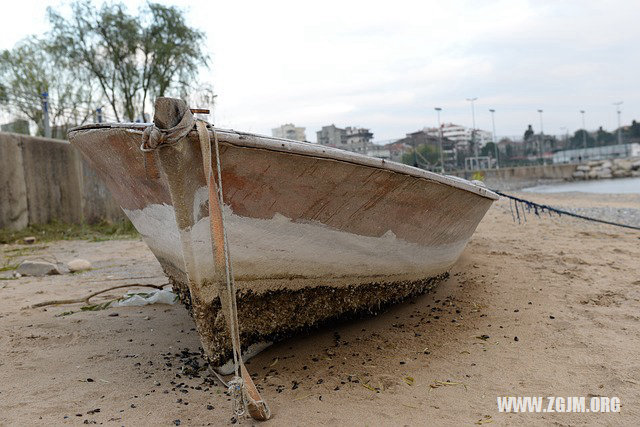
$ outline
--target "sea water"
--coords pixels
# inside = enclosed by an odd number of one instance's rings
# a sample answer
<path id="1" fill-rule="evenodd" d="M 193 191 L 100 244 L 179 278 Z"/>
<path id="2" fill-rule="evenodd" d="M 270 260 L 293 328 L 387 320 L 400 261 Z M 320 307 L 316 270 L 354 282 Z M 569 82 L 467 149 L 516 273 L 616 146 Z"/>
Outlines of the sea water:
<path id="1" fill-rule="evenodd" d="M 560 183 L 549 185 L 543 185 L 526 188 L 521 191 L 527 192 L 544 193 L 578 192 L 604 194 L 640 194 L 640 177 L 632 178 L 605 179 L 584 181 L 579 181 Z"/>

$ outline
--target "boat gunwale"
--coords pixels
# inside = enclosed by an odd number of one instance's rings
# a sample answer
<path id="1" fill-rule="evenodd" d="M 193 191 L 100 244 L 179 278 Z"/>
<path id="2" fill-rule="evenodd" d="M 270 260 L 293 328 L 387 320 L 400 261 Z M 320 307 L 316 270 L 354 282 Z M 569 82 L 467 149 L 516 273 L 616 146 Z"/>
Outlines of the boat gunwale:
<path id="1" fill-rule="evenodd" d="M 432 181 L 470 192 L 492 200 L 498 200 L 499 196 L 492 191 L 455 176 L 439 174 L 396 162 L 385 160 L 331 147 L 305 142 L 296 141 L 282 138 L 272 137 L 229 129 L 215 128 L 219 138 L 226 143 L 241 147 L 264 149 L 271 151 L 282 152 L 345 162 L 386 170 Z M 76 127 L 69 130 L 68 135 L 71 137 L 78 133 L 95 130 L 122 129 L 142 134 L 143 129 L 153 125 L 152 123 L 96 123 Z M 237 139 L 237 141 L 230 140 L 223 137 Z"/>

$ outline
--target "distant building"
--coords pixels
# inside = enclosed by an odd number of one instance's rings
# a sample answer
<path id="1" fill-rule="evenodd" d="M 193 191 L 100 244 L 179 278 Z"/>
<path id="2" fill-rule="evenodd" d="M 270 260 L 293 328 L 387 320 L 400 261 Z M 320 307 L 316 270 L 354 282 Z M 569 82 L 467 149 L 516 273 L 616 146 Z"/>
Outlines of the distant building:
<path id="1" fill-rule="evenodd" d="M 429 129 L 424 129 L 422 130 L 406 134 L 406 137 L 397 141 L 396 144 L 402 144 L 405 146 L 410 147 L 409 152 L 412 152 L 414 148 L 418 148 L 422 145 L 430 145 L 440 150 L 440 138 L 438 132 L 434 133 Z M 445 136 L 443 131 L 442 144 L 443 159 L 446 168 L 455 168 L 459 143 Z"/>
<path id="2" fill-rule="evenodd" d="M 332 125 L 328 126 L 323 126 L 321 130 L 317 132 L 317 142 L 321 145 L 329 146 L 349 151 L 365 154 L 372 144 L 373 134 L 369 129 L 349 126 L 344 129 Z"/>
<path id="3" fill-rule="evenodd" d="M 631 143 L 629 144 L 620 144 L 586 148 L 587 149 L 577 149 L 563 150 L 553 153 L 553 164 L 564 163 L 576 163 L 594 160 L 617 158 L 640 157 L 640 143 Z"/>
<path id="4" fill-rule="evenodd" d="M 364 128 L 350 127 L 345 128 L 346 138 L 347 150 L 362 153 L 366 153 L 371 143 L 373 136 L 369 129 Z"/>
<path id="5" fill-rule="evenodd" d="M 442 124 L 442 133 L 443 137 L 455 142 L 458 149 L 465 150 L 468 148 L 473 136 L 475 140 L 478 144 L 478 148 L 482 148 L 487 143 L 492 141 L 492 133 L 484 130 L 476 129 L 474 134 L 473 129 L 461 125 L 457 125 L 452 123 Z M 423 129 L 430 135 L 437 137 L 439 134 L 439 129 L 436 127 Z"/>
<path id="6" fill-rule="evenodd" d="M 338 128 L 333 124 L 329 126 L 323 126 L 321 130 L 316 132 L 317 136 L 317 143 L 321 145 L 329 146 L 339 148 L 346 144 L 346 133 L 345 129 Z"/>
<path id="7" fill-rule="evenodd" d="M 0 131 L 5 132 L 9 132 L 30 135 L 29 126 L 29 122 L 24 119 L 17 119 L 15 121 L 1 125 L 0 126 Z"/>
<path id="8" fill-rule="evenodd" d="M 403 155 L 407 153 L 411 153 L 413 151 L 413 147 L 409 144 L 400 140 L 385 145 L 385 148 L 389 150 L 390 155 L 389 159 L 395 162 L 402 163 Z"/>
<path id="9" fill-rule="evenodd" d="M 289 123 L 290 124 L 285 124 L 277 128 L 272 128 L 272 136 L 275 137 L 293 140 L 304 142 L 306 141 L 305 128 L 303 127 L 297 127 L 293 124 Z"/>

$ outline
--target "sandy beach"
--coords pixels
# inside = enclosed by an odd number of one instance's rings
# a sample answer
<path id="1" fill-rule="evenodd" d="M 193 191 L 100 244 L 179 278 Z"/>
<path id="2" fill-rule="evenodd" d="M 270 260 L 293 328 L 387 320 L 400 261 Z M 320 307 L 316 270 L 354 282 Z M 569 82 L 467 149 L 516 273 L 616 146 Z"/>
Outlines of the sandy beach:
<path id="1" fill-rule="evenodd" d="M 522 225 L 513 221 L 508 201 L 502 199 L 491 208 L 450 275 L 435 291 L 407 301 L 376 317 L 328 326 L 309 334 L 274 345 L 250 361 L 247 366 L 275 414 L 265 425 L 467 425 L 491 423 L 495 425 L 636 425 L 640 417 L 640 261 L 640 232 L 568 218 L 528 216 Z M 81 311 L 82 304 L 35 308 L 29 305 L 51 299 L 79 297 L 115 284 L 130 283 L 162 284 L 166 281 L 156 260 L 141 240 L 123 240 L 102 242 L 72 241 L 1 246 L 2 265 L 28 258 L 47 258 L 64 264 L 77 256 L 91 260 L 94 269 L 83 273 L 0 281 L 0 425 L 106 424 L 111 425 L 229 425 L 232 411 L 225 390 L 204 373 L 193 375 L 204 362 L 199 353 L 199 339 L 187 311 L 180 304 L 111 308 L 99 311 Z M 497 396 L 549 396 L 620 397 L 620 413 L 499 413 L 496 401 Z M 636 210 L 640 207 L 640 195 L 543 194 L 518 193 L 531 200 L 578 210 L 607 207 Z M 96 303 L 123 295 L 122 289 L 95 299 Z"/>

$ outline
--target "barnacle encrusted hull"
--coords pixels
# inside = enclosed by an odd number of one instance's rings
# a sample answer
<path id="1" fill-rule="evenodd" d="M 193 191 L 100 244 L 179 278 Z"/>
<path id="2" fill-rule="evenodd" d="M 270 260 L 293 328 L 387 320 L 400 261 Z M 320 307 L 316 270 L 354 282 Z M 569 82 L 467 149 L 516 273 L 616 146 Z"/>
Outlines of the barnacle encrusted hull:
<path id="1" fill-rule="evenodd" d="M 238 305 L 243 345 L 265 340 L 278 339 L 333 319 L 377 311 L 388 304 L 427 290 L 441 278 L 458 258 L 481 219 L 497 196 L 489 191 L 461 179 L 439 175 L 411 167 L 326 147 L 218 129 L 225 226 L 238 296 Z M 157 178 L 150 174 L 139 146 L 145 125 L 99 125 L 88 125 L 71 131 L 70 139 L 98 172 L 190 307 L 205 350 L 214 363 L 226 360 L 229 350 L 226 324 L 221 312 L 212 251 L 207 188 L 198 138 L 194 130 L 174 144 L 160 147 L 146 156 L 160 174 Z"/>
<path id="2" fill-rule="evenodd" d="M 239 293 L 237 298 L 243 355 L 252 347 L 279 341 L 297 334 L 303 333 L 333 321 L 359 318 L 378 314 L 389 306 L 410 297 L 422 294 L 432 289 L 441 281 L 448 277 L 448 273 L 422 280 L 410 281 L 370 283 L 336 288 L 331 286 L 321 285 L 293 290 L 285 289 L 268 291 L 259 295 L 250 290 Z M 204 342 L 209 342 L 207 356 L 212 366 L 220 366 L 232 359 L 232 350 L 226 322 L 221 311 L 220 302 L 217 298 L 203 314 L 209 319 L 203 323 L 209 326 L 205 330 L 199 330 Z M 191 297 L 187 286 L 171 280 L 181 299 L 193 317 Z"/>

